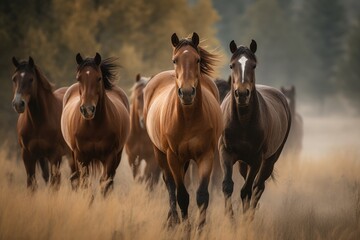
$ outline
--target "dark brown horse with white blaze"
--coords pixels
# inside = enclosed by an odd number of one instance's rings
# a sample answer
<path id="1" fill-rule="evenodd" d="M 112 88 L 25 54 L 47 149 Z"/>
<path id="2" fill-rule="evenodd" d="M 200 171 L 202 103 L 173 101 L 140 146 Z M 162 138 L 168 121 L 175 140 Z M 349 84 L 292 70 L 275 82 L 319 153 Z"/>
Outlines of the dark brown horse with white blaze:
<path id="1" fill-rule="evenodd" d="M 195 33 L 189 38 L 180 40 L 174 32 L 171 38 L 173 49 L 173 61 L 175 69 L 159 73 L 150 80 L 144 90 L 144 114 L 147 131 L 153 144 L 156 158 L 163 172 L 163 177 L 170 197 L 170 209 L 168 214 L 169 226 L 179 222 L 176 206 L 176 200 L 181 210 L 182 219 L 186 220 L 188 216 L 189 195 L 184 185 L 184 177 L 190 160 L 194 160 L 198 166 L 200 183 L 197 192 L 196 200 L 200 211 L 199 228 L 205 223 L 206 215 L 209 199 L 208 186 L 212 169 L 217 142 L 223 128 L 222 116 L 219 104 L 219 93 L 213 81 L 208 76 L 213 70 L 213 66 L 216 56 L 208 52 L 199 46 L 199 36 Z"/>
<path id="2" fill-rule="evenodd" d="M 291 86 L 290 88 L 281 87 L 280 89 L 283 94 L 285 95 L 288 100 L 289 105 L 292 116 L 292 122 L 291 127 L 287 141 L 284 148 L 284 154 L 291 158 L 298 158 L 300 154 L 302 149 L 303 133 L 303 120 L 301 116 L 297 111 L 296 106 L 296 93 L 295 86 Z"/>
<path id="3" fill-rule="evenodd" d="M 115 174 L 117 168 L 120 163 L 122 151 L 129 133 L 129 104 L 126 95 L 123 90 L 113 84 L 115 75 L 114 71 L 117 66 L 113 63 L 114 59 L 109 58 L 102 61 L 100 56 L 97 52 L 95 57 L 83 59 L 80 54 L 77 54 L 76 59 L 78 65 L 76 78 L 78 82 L 69 87 L 65 94 L 63 104 L 63 111 L 61 119 L 61 129 L 66 142 L 72 150 L 73 156 L 79 166 L 81 186 L 86 188 L 89 183 L 89 164 L 96 160 L 101 162 L 103 167 L 103 172 L 100 180 L 101 190 L 105 196 L 112 187 Z"/>
<path id="4" fill-rule="evenodd" d="M 221 106 L 225 128 L 219 140 L 219 152 L 224 176 L 223 185 L 223 191 L 225 198 L 225 205 L 226 213 L 232 214 L 232 210 L 231 197 L 233 190 L 232 172 L 234 164 L 239 161 L 239 170 L 245 181 L 240 194 L 242 200 L 244 213 L 249 209 L 254 210 L 265 188 L 265 182 L 272 174 L 275 162 L 277 161 L 285 143 L 289 132 L 291 123 L 291 113 L 285 96 L 278 90 L 271 87 L 260 85 L 255 85 L 255 69 L 257 62 L 255 55 L 257 47 L 256 41 L 252 40 L 250 48 L 242 46 L 238 47 L 233 40 L 230 44 L 230 48 L 232 55 L 230 64 L 231 72 L 231 93 L 226 96 Z M 251 217 L 255 211 L 251 211 Z"/>
<path id="5" fill-rule="evenodd" d="M 12 103 L 14 109 L 19 115 L 17 125 L 17 133 L 23 159 L 27 175 L 27 187 L 33 190 L 37 189 L 37 184 L 35 176 L 36 161 L 38 161 L 42 170 L 42 175 L 46 183 L 49 179 L 49 162 L 50 164 L 50 183 L 55 189 L 59 188 L 61 176 L 60 171 L 60 166 L 63 155 L 70 153 L 61 133 L 60 125 L 60 121 L 62 109 L 62 101 L 66 88 L 60 88 L 54 92 L 51 84 L 35 64 L 33 59 L 30 56 L 28 61 L 23 61 L 19 62 L 14 56 L 12 60 L 16 69 L 12 78 L 13 82 L 14 96 Z M 75 171 L 75 163 L 69 162 L 73 173 Z"/>
<path id="6" fill-rule="evenodd" d="M 148 82 L 149 78 L 142 77 L 139 73 L 136 77 L 136 81 L 132 88 L 132 93 L 130 99 L 131 103 L 130 110 L 130 134 L 125 146 L 125 150 L 128 156 L 129 165 L 131 167 L 134 179 L 138 178 L 139 173 L 139 169 L 141 161 L 144 160 L 146 164 L 144 171 L 144 175 L 139 178 L 140 181 L 145 181 L 150 189 L 157 184 L 161 173 L 161 169 L 159 167 L 154 155 L 153 146 L 151 141 L 146 130 L 143 117 L 143 109 L 144 105 L 143 90 Z"/>

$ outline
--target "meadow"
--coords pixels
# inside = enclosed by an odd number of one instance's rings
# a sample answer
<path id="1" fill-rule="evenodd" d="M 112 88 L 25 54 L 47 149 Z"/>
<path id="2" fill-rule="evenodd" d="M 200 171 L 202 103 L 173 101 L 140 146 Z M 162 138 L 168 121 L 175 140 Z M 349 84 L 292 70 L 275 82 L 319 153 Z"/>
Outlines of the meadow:
<path id="1" fill-rule="evenodd" d="M 150 193 L 143 184 L 135 182 L 132 178 L 125 154 L 116 174 L 113 192 L 104 200 L 100 193 L 97 180 L 93 180 L 92 187 L 86 191 L 72 191 L 69 180 L 69 168 L 65 159 L 62 165 L 62 184 L 60 190 L 55 192 L 45 186 L 40 174 L 36 174 L 39 185 L 37 193 L 31 194 L 26 188 L 26 178 L 23 163 L 15 157 L 10 155 L 7 147 L 3 146 L 0 152 L 0 239 L 153 239 L 360 239 L 360 151 L 358 147 L 360 142 L 359 130 L 354 128 L 360 119 L 326 118 L 304 117 L 305 129 L 304 150 L 298 160 L 290 156 L 281 158 L 276 165 L 275 180 L 269 180 L 253 221 L 249 223 L 242 213 L 239 189 L 243 182 L 237 171 L 234 171 L 235 190 L 232 197 L 235 213 L 232 221 L 224 216 L 224 198 L 219 188 L 211 191 L 206 225 L 200 232 L 196 230 L 197 207 L 195 200 L 195 187 L 191 184 L 189 189 L 190 196 L 189 219 L 191 230 L 182 224 L 172 229 L 166 229 L 165 224 L 168 208 L 168 195 L 163 182 L 159 183 Z"/>

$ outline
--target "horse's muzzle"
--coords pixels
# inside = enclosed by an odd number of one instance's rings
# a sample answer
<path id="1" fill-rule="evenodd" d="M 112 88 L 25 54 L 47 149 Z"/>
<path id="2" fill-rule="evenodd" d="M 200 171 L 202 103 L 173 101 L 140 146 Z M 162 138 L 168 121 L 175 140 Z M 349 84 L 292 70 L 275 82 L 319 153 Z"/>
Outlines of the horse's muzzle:
<path id="1" fill-rule="evenodd" d="M 245 106 L 248 105 L 250 98 L 250 91 L 247 89 L 243 91 L 239 91 L 237 88 L 234 92 L 234 94 L 237 104 L 241 106 Z"/>
<path id="2" fill-rule="evenodd" d="M 20 114 L 21 112 L 22 114 L 25 110 L 26 103 L 25 102 L 23 99 L 15 99 L 12 101 L 12 105 L 15 111 Z"/>
<path id="3" fill-rule="evenodd" d="M 80 111 L 84 119 L 89 120 L 93 119 L 95 115 L 96 107 L 91 105 L 85 106 L 86 105 L 82 105 L 81 107 L 80 105 Z"/>
<path id="4" fill-rule="evenodd" d="M 196 96 L 196 91 L 195 87 L 190 88 L 192 89 L 187 89 L 179 88 L 178 91 L 178 95 L 182 104 L 185 105 L 190 105 L 194 102 L 195 94 Z"/>

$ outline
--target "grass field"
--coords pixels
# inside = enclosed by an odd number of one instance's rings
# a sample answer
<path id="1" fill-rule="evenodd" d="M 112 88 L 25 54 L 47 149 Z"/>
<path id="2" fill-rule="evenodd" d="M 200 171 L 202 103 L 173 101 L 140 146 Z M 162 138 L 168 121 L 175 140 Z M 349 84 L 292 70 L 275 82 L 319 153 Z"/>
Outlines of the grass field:
<path id="1" fill-rule="evenodd" d="M 133 182 L 125 155 L 117 172 L 114 191 L 106 200 L 101 197 L 96 180 L 89 191 L 72 192 L 69 181 L 69 169 L 65 160 L 62 166 L 62 184 L 59 192 L 54 192 L 46 187 L 38 174 L 39 190 L 33 195 L 26 190 L 26 179 L 24 167 L 21 161 L 9 156 L 5 146 L 0 152 L 0 239 L 148 239 L 360 239 L 360 150 L 353 144 L 358 142 L 356 131 L 341 136 L 340 132 L 347 131 L 347 126 L 337 126 L 326 132 L 328 126 L 317 119 L 305 119 L 305 132 L 305 148 L 297 164 L 292 163 L 293 159 L 279 159 L 276 172 L 276 181 L 268 181 L 253 222 L 247 222 L 242 213 L 239 198 L 239 189 L 243 182 L 234 170 L 235 188 L 232 198 L 235 212 L 234 219 L 230 220 L 224 216 L 224 199 L 219 189 L 211 192 L 206 225 L 201 232 L 196 231 L 197 207 L 195 201 L 195 189 L 190 186 L 190 233 L 184 225 L 169 230 L 164 227 L 168 209 L 168 195 L 162 182 L 150 193 L 143 184 Z M 344 141 L 344 146 L 335 141 L 330 144 L 331 136 L 335 139 L 342 137 L 353 137 L 353 140 Z M 328 140 L 327 145 L 321 142 L 319 149 L 313 145 L 323 138 Z M 324 131 L 318 129 L 316 124 L 323 125 Z M 90 203 L 92 194 L 95 199 Z"/>

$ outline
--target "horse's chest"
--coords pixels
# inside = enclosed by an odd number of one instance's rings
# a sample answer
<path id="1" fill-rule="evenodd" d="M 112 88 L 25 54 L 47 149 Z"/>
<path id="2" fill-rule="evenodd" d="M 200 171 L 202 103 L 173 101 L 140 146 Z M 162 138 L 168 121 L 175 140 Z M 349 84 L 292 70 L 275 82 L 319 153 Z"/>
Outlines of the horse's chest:
<path id="1" fill-rule="evenodd" d="M 252 131 L 228 128 L 229 129 L 225 129 L 224 134 L 224 142 L 227 150 L 238 157 L 238 159 L 245 161 L 253 156 L 258 152 L 261 147 L 261 140 L 260 142 L 261 137 L 259 133 L 256 131 Z"/>
<path id="2" fill-rule="evenodd" d="M 91 134 L 90 132 L 86 134 L 77 135 L 75 145 L 76 143 L 76 148 L 81 152 L 85 154 L 94 156 L 94 157 L 103 155 L 111 153 L 113 149 L 117 146 L 119 141 L 118 141 L 115 133 L 110 133 L 104 134 L 104 132 L 93 133 Z"/>
<path id="3" fill-rule="evenodd" d="M 62 145 L 55 139 L 59 139 L 59 134 L 62 134 L 58 130 L 50 128 L 43 127 L 38 130 L 32 126 L 31 127 L 20 130 L 19 141 L 21 146 L 24 148 L 37 155 L 43 155 L 45 156 L 54 151 Z"/>

